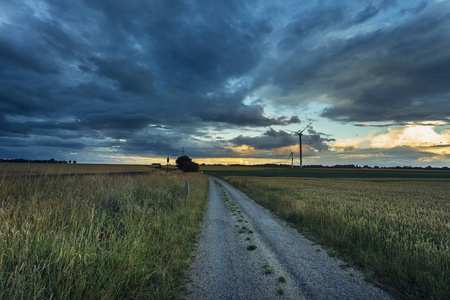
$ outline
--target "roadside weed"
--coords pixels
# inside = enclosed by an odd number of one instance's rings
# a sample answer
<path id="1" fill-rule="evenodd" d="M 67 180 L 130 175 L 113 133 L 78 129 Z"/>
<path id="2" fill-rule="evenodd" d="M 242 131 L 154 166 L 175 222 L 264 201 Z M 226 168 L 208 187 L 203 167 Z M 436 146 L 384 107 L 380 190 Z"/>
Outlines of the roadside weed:
<path id="1" fill-rule="evenodd" d="M 248 250 L 252 251 L 256 249 L 258 247 L 255 245 L 251 245 L 253 244 L 247 246 L 247 250 Z"/>
<path id="2" fill-rule="evenodd" d="M 269 266 L 271 265 L 266 264 L 262 267 L 262 271 L 264 275 L 268 275 L 273 273 L 274 271 L 273 267 Z"/>

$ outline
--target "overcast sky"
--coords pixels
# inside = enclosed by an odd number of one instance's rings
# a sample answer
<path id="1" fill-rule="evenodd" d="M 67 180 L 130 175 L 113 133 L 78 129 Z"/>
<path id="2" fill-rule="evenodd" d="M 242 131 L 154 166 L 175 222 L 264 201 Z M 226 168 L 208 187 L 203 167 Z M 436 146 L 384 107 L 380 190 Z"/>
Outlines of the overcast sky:
<path id="1" fill-rule="evenodd" d="M 310 124 L 303 137 L 304 164 L 415 165 L 450 166 L 450 2 L 445 0 L 319 1 L 257 1 L 99 0 L 73 1 L 1 0 L 0 5 L 0 158 L 13 158 L 73 160 L 80 162 L 129 163 L 163 162 L 167 154 L 174 158 L 181 154 L 181 149 L 185 144 L 185 153 L 199 162 L 214 163 L 286 163 L 291 148 L 295 153 L 298 164 L 298 138 L 289 131 L 301 130 Z"/>

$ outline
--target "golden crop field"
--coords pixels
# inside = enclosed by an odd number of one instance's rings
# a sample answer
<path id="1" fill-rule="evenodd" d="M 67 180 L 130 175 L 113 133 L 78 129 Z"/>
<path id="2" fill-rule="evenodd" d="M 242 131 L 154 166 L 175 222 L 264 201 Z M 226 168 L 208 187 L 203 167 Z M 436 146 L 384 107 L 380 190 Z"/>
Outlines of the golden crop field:
<path id="1" fill-rule="evenodd" d="M 109 173 L 138 172 L 150 172 L 156 169 L 148 165 L 133 165 L 89 164 L 57 164 L 35 163 L 2 163 L 0 166 L 0 175 L 37 175 L 62 174 L 66 174 Z"/>
<path id="2" fill-rule="evenodd" d="M 235 176 L 224 178 L 257 201 L 296 226 L 302 231 L 327 247 L 330 254 L 339 254 L 352 263 L 362 267 L 368 279 L 375 279 L 387 288 L 391 288 L 401 299 L 450 299 L 450 179 L 389 179 L 325 178 L 253 177 Z"/>
<path id="3" fill-rule="evenodd" d="M 200 174 L 157 171 L 147 174 L 135 174 L 54 176 L 54 169 L 36 176 L 23 176 L 2 174 L 0 180 L 0 299 L 169 299 L 181 297 L 184 286 L 183 277 L 196 243 L 207 199 L 208 183 L 206 176 Z M 184 180 L 191 181 L 189 198 L 183 195 Z M 112 166 L 110 170 L 116 171 L 118 166 Z"/>

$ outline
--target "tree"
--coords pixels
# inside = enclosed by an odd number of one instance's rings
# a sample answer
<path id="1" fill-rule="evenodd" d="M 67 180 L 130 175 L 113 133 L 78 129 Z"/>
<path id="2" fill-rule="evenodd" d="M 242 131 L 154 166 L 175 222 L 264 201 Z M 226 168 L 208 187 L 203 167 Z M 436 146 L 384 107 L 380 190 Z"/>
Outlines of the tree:
<path id="1" fill-rule="evenodd" d="M 178 169 L 183 170 L 184 165 L 187 163 L 193 162 L 192 161 L 192 159 L 187 156 L 181 156 L 176 159 L 176 164 Z"/>
<path id="2" fill-rule="evenodd" d="M 183 168 L 183 172 L 198 172 L 199 170 L 199 165 L 197 163 L 193 162 L 188 162 L 184 164 Z"/>
<path id="3" fill-rule="evenodd" d="M 187 156 L 181 156 L 176 159 L 177 168 L 179 169 L 184 171 L 182 172 L 198 172 L 199 170 L 199 165 L 196 163 L 191 161 L 193 160 Z"/>

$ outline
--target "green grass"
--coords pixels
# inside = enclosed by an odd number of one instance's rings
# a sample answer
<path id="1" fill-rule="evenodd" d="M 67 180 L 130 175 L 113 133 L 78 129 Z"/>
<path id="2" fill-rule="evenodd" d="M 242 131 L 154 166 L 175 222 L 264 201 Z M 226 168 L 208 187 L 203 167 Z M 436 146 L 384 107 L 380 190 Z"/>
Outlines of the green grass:
<path id="1" fill-rule="evenodd" d="M 280 286 L 277 286 L 277 291 L 279 295 L 284 295 L 285 292 L 282 286 L 278 285 Z"/>
<path id="2" fill-rule="evenodd" d="M 239 233 L 253 233 L 253 231 L 249 229 L 245 226 L 241 226 L 243 227 L 239 230 Z"/>
<path id="3" fill-rule="evenodd" d="M 274 272 L 273 266 L 272 268 L 271 266 L 267 264 L 263 266 L 262 269 L 263 274 L 266 275 L 273 274 Z"/>
<path id="4" fill-rule="evenodd" d="M 184 274 L 195 246 L 207 199 L 208 181 L 202 174 L 190 174 L 157 172 L 149 175 L 123 175 L 63 176 L 18 177 L 0 176 L 0 299 L 164 299 L 181 297 L 184 287 Z M 183 197 L 184 180 L 190 180 L 190 197 Z"/>
<path id="5" fill-rule="evenodd" d="M 317 178 L 249 177 L 227 177 L 226 180 L 246 193 L 257 202 L 270 209 L 305 233 L 316 242 L 324 245 L 329 255 L 342 257 L 348 262 L 365 270 L 367 280 L 376 280 L 388 289 L 393 290 L 401 299 L 450 299 L 450 181 L 446 179 L 416 179 L 370 178 L 356 179 L 342 178 L 334 179 Z"/>
<path id="6" fill-rule="evenodd" d="M 253 244 L 247 246 L 247 250 L 252 251 L 256 249 L 258 247 L 255 245 L 251 245 Z"/>
<path id="7" fill-rule="evenodd" d="M 327 254 L 331 257 L 335 257 L 337 255 L 337 251 L 335 249 L 331 248 L 330 248 L 326 250 Z"/>

